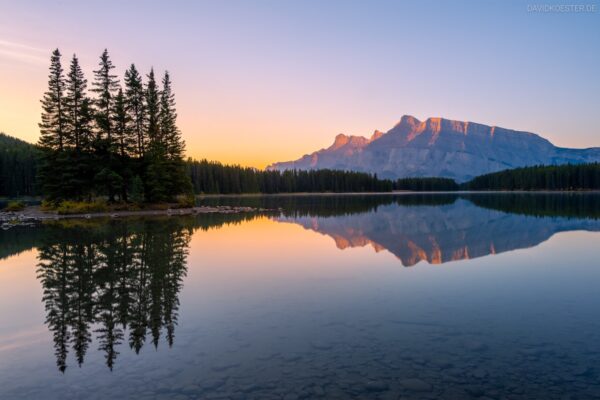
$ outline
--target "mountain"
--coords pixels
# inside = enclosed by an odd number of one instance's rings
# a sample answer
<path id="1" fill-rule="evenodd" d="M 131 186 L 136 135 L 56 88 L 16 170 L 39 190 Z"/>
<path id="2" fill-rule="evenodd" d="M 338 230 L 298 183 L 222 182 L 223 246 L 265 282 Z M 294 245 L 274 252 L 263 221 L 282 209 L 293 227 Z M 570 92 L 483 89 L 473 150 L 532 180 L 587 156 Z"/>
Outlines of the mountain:
<path id="1" fill-rule="evenodd" d="M 470 122 L 457 121 L 440 118 L 432 118 L 422 121 L 406 114 L 392 129 L 385 133 L 377 131 L 369 138 L 358 136 L 337 135 L 334 142 L 330 147 L 305 155 L 298 160 L 274 163 L 267 169 L 274 170 L 299 169 L 338 169 L 377 173 L 380 178 L 395 179 L 405 177 L 447 177 L 462 182 L 482 174 L 519 167 L 543 164 L 550 165 L 573 163 L 600 162 L 600 148 L 574 149 L 556 147 L 549 141 L 533 133 L 513 130 Z"/>

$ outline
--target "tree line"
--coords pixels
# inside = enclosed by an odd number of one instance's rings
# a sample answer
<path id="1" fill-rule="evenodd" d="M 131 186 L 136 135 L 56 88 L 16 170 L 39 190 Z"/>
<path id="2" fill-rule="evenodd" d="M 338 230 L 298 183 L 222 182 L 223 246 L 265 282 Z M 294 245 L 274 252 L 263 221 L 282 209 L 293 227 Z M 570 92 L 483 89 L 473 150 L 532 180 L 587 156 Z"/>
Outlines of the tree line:
<path id="1" fill-rule="evenodd" d="M 27 196 L 33 196 L 39 193 L 37 186 L 36 179 L 39 155 L 39 148 L 24 141 L 0 133 L 0 196 L 14 197 Z"/>
<path id="2" fill-rule="evenodd" d="M 214 194 L 267 193 L 318 192 L 388 192 L 393 190 L 393 181 L 378 179 L 377 175 L 360 172 L 324 169 L 316 170 L 293 170 L 279 171 L 263 170 L 235 165 L 224 165 L 218 162 L 188 160 L 188 167 L 189 173 L 195 193 Z"/>
<path id="3" fill-rule="evenodd" d="M 600 189 L 600 163 L 590 163 L 586 164 L 576 164 L 556 165 L 546 166 L 542 165 L 512 169 L 502 171 L 479 176 L 462 185 L 463 189 L 474 190 L 595 190 Z"/>
<path id="4" fill-rule="evenodd" d="M 566 194 L 542 193 L 544 194 L 518 192 L 516 193 L 507 193 L 499 195 L 492 193 L 477 193 L 473 194 L 469 193 L 464 194 L 460 197 L 467 199 L 477 206 L 509 213 L 540 217 L 561 217 L 579 219 L 600 219 L 600 195 L 596 194 L 590 194 L 579 192 L 573 192 Z"/>
<path id="5" fill-rule="evenodd" d="M 191 192 L 191 185 L 186 171 L 183 157 L 185 145 L 176 123 L 175 100 L 169 73 L 165 72 L 159 85 L 153 69 L 147 74 L 146 82 L 133 63 L 125 73 L 123 86 L 114 72 L 114 66 L 106 49 L 102 54 L 93 77 L 91 92 L 93 97 L 88 94 L 86 79 L 76 55 L 72 57 L 68 72 L 64 73 L 61 63 L 61 52 L 56 48 L 51 56 L 47 90 L 41 100 L 42 110 L 39 145 L 42 155 L 38 170 L 41 191 L 48 200 L 56 202 L 66 199 L 75 200 L 89 200 L 100 195 L 111 201 L 161 202 L 173 200 L 176 195 Z"/>

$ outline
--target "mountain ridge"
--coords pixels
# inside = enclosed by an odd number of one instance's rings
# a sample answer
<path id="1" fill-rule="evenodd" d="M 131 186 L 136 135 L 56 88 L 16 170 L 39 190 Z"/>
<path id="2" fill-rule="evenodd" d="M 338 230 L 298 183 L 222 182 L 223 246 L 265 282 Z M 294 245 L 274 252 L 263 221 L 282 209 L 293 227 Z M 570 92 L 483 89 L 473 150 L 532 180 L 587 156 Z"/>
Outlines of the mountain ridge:
<path id="1" fill-rule="evenodd" d="M 432 176 L 451 178 L 460 182 L 469 180 L 475 176 L 507 169 L 541 164 L 552 165 L 571 163 L 600 162 L 600 148 L 574 149 L 554 146 L 550 141 L 535 133 L 516 130 L 467 121 L 452 120 L 440 117 L 432 117 L 422 121 L 410 115 L 405 115 L 386 133 L 376 130 L 371 137 L 338 134 L 331 146 L 303 156 L 297 160 L 275 163 L 266 168 L 273 170 L 300 169 L 342 169 L 373 173 L 377 173 L 379 177 L 395 179 L 399 178 Z"/>

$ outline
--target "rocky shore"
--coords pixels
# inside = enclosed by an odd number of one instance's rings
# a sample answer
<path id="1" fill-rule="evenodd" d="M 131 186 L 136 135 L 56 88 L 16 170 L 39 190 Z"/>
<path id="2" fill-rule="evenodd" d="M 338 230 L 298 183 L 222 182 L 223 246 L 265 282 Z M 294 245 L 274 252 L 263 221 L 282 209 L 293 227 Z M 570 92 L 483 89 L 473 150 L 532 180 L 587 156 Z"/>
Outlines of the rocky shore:
<path id="1" fill-rule="evenodd" d="M 277 211 L 275 210 L 249 207 L 227 206 L 201 206 L 188 208 L 174 209 L 169 208 L 160 210 L 153 209 L 143 210 L 110 211 L 106 212 L 87 213 L 62 215 L 55 212 L 44 211 L 38 206 L 32 206 L 17 212 L 0 212 L 0 229 L 6 230 L 18 226 L 34 226 L 39 223 L 49 220 L 72 219 L 111 218 L 117 218 L 139 216 L 156 216 L 167 215 L 167 216 L 204 214 L 215 213 L 227 214 L 236 213 L 247 213 Z"/>

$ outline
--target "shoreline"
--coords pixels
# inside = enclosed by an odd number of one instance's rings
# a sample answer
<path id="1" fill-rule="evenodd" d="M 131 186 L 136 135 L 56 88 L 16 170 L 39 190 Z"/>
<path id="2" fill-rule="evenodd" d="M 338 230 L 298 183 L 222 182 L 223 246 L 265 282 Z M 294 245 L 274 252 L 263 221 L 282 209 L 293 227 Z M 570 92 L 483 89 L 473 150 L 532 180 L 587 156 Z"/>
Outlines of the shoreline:
<path id="1" fill-rule="evenodd" d="M 300 192 L 278 193 L 252 193 L 230 194 L 208 194 L 196 195 L 197 199 L 226 197 L 230 198 L 243 197 L 291 197 L 296 196 L 300 197 L 315 196 L 374 196 L 397 195 L 436 194 L 514 194 L 512 193 L 522 194 L 600 194 L 600 190 L 562 190 L 558 191 L 546 190 L 537 190 L 533 191 L 521 190 L 483 190 L 475 191 L 471 190 L 441 191 L 421 191 L 397 190 L 399 191 L 381 192 Z"/>
<path id="2" fill-rule="evenodd" d="M 600 189 L 584 190 L 468 190 L 424 191 L 400 190 L 385 192 L 296 192 L 274 193 L 249 193 L 227 194 L 198 194 L 194 197 L 199 199 L 206 198 L 229 197 L 278 197 L 301 196 L 356 196 L 379 195 L 395 195 L 418 194 L 480 194 L 509 194 L 513 193 L 538 194 L 573 194 L 577 193 L 581 194 L 596 193 L 600 193 Z M 15 200 L 22 200 L 32 202 L 42 202 L 42 197 L 32 197 L 28 196 L 22 197 L 4 197 L 0 196 L 0 202 L 7 202 Z M 143 211 L 156 211 L 154 210 L 140 210 Z M 3 212 L 0 208 L 0 213 Z"/>
<path id="3" fill-rule="evenodd" d="M 21 211 L 7 212 L 0 212 L 0 229 L 5 230 L 18 226 L 32 226 L 45 221 L 53 221 L 69 219 L 116 218 L 143 216 L 180 216 L 217 213 L 222 214 L 253 213 L 260 212 L 271 212 L 279 210 L 239 206 L 200 206 L 188 208 L 175 209 L 135 210 L 127 210 L 83 213 L 75 214 L 59 214 L 55 212 L 42 211 L 39 206 L 28 206 Z"/>
<path id="4" fill-rule="evenodd" d="M 239 213 L 268 212 L 280 211 L 280 209 L 269 209 L 253 207 L 220 205 L 212 206 L 199 206 L 184 208 L 151 209 L 139 210 L 119 210 L 70 214 L 61 214 L 51 211 L 43 211 L 39 205 L 31 205 L 20 211 L 7 212 L 0 210 L 0 229 L 6 230 L 16 226 L 32 226 L 40 222 L 46 221 L 70 219 L 115 218 L 142 216 L 177 216 L 218 213 L 223 214 Z M 592 194 L 600 194 L 600 190 L 574 190 L 572 191 L 403 191 L 381 192 L 342 192 L 338 193 L 326 192 L 274 193 L 215 194 L 197 195 L 197 199 L 281 197 L 317 197 L 350 196 L 398 196 L 421 195 L 474 195 L 497 194 L 501 195 L 510 194 L 528 194 L 532 195 L 541 194 L 577 194 L 581 195 Z"/>

